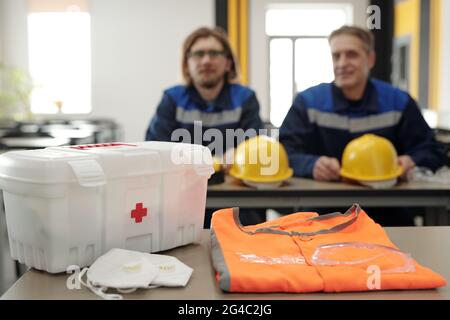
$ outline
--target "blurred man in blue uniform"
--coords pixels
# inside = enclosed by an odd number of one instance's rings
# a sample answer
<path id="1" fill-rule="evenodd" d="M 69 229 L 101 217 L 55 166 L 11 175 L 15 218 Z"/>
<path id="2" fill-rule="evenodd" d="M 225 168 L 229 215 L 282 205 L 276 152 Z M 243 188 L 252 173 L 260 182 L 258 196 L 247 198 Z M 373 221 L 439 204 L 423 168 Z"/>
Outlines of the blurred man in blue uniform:
<path id="1" fill-rule="evenodd" d="M 182 72 L 185 84 L 172 87 L 166 90 L 148 127 L 145 140 L 186 142 L 184 132 L 190 137 L 189 143 L 199 143 L 210 148 L 215 156 L 222 157 L 227 150 L 236 148 L 241 139 L 234 136 L 227 140 L 227 130 L 240 130 L 247 133 L 242 136 L 249 137 L 258 134 L 258 130 L 264 127 L 259 115 L 259 103 L 253 90 L 239 84 L 238 64 L 226 35 L 221 29 L 203 27 L 196 30 L 188 36 L 184 42 L 182 50 Z M 245 224 L 255 224 L 265 221 L 265 210 L 245 210 L 241 215 L 241 221 Z M 222 139 L 215 142 L 216 136 L 210 137 L 204 133 L 209 129 L 213 129 L 215 134 L 220 134 Z M 209 227 L 212 210 L 208 210 L 205 219 L 205 227 Z"/>
<path id="2" fill-rule="evenodd" d="M 425 121 L 416 102 L 409 94 L 384 82 L 371 78 L 370 72 L 375 63 L 374 40 L 370 32 L 358 27 L 345 26 L 331 33 L 329 38 L 335 78 L 334 82 L 321 84 L 298 93 L 280 129 L 280 140 L 288 152 L 290 164 L 296 176 L 313 178 L 320 181 L 334 181 L 340 178 L 340 161 L 345 146 L 353 139 L 367 133 L 372 133 L 389 139 L 395 147 L 399 156 L 399 163 L 404 169 L 404 177 L 414 166 L 421 166 L 435 170 L 444 165 L 445 158 L 442 146 L 435 140 L 434 133 Z M 411 224 L 411 218 L 403 221 L 386 222 L 385 224 Z M 384 219 L 389 214 L 385 213 L 380 219 Z"/>

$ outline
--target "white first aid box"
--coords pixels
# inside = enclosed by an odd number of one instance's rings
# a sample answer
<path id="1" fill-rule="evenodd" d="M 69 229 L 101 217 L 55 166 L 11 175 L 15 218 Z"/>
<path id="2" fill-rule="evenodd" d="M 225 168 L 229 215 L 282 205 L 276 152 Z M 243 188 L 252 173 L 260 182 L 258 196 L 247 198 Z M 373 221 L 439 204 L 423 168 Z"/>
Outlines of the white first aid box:
<path id="1" fill-rule="evenodd" d="M 120 143 L 59 147 L 25 151 L 11 151 L 0 156 L 0 187 L 3 191 L 8 233 L 12 258 L 31 267 L 53 273 L 64 272 L 68 266 L 75 265 L 81 267 L 91 264 L 98 257 L 114 247 L 147 252 L 157 252 L 198 241 L 203 227 L 208 179 L 214 171 L 210 150 L 204 146 L 166 142 L 141 142 L 137 143 Z"/>

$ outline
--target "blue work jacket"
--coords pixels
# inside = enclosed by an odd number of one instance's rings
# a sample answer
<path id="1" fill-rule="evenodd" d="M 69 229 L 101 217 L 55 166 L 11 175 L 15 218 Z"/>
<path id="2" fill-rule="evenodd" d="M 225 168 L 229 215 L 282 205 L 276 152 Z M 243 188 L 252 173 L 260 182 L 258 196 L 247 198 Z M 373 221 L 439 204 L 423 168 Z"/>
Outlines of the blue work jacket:
<path id="1" fill-rule="evenodd" d="M 332 83 L 326 83 L 307 89 L 297 95 L 280 129 L 280 142 L 285 146 L 294 175 L 304 177 L 312 177 L 314 165 L 320 156 L 336 157 L 340 161 L 345 146 L 353 139 L 367 133 L 372 133 L 390 139 L 399 155 L 409 155 L 417 165 L 435 170 L 444 165 L 445 157 L 442 145 L 435 140 L 434 133 L 424 119 L 415 101 L 409 94 L 382 81 L 370 79 L 367 85 L 362 100 L 354 101 L 346 99 L 341 90 Z"/>

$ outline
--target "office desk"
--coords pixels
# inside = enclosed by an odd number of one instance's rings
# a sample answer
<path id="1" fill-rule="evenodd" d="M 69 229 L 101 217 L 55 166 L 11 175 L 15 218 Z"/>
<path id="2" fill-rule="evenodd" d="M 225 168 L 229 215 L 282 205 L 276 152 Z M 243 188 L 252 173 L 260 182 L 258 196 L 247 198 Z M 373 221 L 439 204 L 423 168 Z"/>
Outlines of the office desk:
<path id="1" fill-rule="evenodd" d="M 139 290 L 133 293 L 124 295 L 124 299 L 168 299 L 191 300 L 234 299 L 238 300 L 259 299 L 282 299 L 286 300 L 297 299 L 430 299 L 450 299 L 450 285 L 434 290 L 388 291 L 353 293 L 325 293 L 291 294 L 282 293 L 270 294 L 235 294 L 225 293 L 220 290 L 216 282 L 210 256 L 210 239 L 208 230 L 204 230 L 200 244 L 193 244 L 164 252 L 166 254 L 175 256 L 195 270 L 187 286 L 183 288 L 159 288 L 147 290 Z M 432 269 L 450 281 L 450 257 L 447 253 L 450 249 L 450 227 L 392 227 L 386 229 L 390 239 L 404 251 L 410 253 L 421 264 Z M 100 299 L 86 288 L 69 290 L 66 286 L 67 274 L 52 275 L 32 269 L 23 275 L 1 298 L 6 299 Z"/>
<path id="2" fill-rule="evenodd" d="M 413 182 L 403 183 L 387 189 L 372 189 L 367 187 L 339 182 L 322 182 L 301 178 L 291 178 L 282 187 L 261 190 L 257 190 L 246 186 L 237 180 L 227 176 L 225 183 L 209 186 L 206 204 L 206 208 L 224 208 L 229 207 L 252 208 L 296 208 L 307 207 L 311 208 L 326 207 L 348 208 L 354 203 L 359 203 L 363 209 L 367 207 L 426 207 L 425 221 L 426 225 L 449 225 L 450 193 L 450 184 L 444 184 L 424 182 Z"/>

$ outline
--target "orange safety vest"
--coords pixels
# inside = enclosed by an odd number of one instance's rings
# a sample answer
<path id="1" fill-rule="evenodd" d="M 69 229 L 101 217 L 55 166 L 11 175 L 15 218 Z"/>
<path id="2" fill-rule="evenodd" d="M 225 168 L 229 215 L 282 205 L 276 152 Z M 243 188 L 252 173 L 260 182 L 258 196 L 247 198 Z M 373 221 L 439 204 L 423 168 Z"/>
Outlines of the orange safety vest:
<path id="1" fill-rule="evenodd" d="M 407 254 L 400 251 L 389 239 L 382 227 L 374 222 L 356 203 L 345 213 L 333 213 L 321 216 L 313 212 L 301 212 L 285 216 L 265 223 L 245 227 L 240 224 L 238 208 L 224 209 L 214 212 L 211 223 L 212 257 L 217 279 L 222 290 L 230 292 L 336 292 L 404 289 L 428 289 L 446 286 L 446 280 L 431 270 L 420 265 Z"/>

